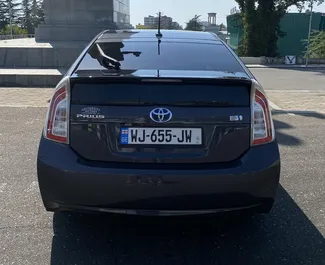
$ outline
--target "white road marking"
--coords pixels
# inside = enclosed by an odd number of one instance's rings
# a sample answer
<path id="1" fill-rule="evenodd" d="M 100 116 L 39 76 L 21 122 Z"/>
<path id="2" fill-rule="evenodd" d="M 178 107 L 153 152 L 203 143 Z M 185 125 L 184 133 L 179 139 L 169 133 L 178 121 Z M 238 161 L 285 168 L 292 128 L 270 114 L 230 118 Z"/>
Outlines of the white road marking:
<path id="1" fill-rule="evenodd" d="M 298 114 L 307 114 L 314 113 L 316 112 L 321 114 L 325 114 L 325 111 L 319 110 L 287 110 L 287 112 L 294 112 Z"/>
<path id="2" fill-rule="evenodd" d="M 272 109 L 282 111 L 287 113 L 285 114 L 288 114 L 290 116 L 296 116 L 295 114 L 290 112 L 287 110 L 285 110 L 280 107 L 274 103 L 272 101 L 268 100 L 269 104 Z"/>
<path id="3" fill-rule="evenodd" d="M 7 183 L 2 183 L 0 186 L 0 193 L 3 193 L 5 188 L 7 185 Z"/>
<path id="4" fill-rule="evenodd" d="M 269 89 L 264 91 L 267 93 L 276 93 L 274 92 L 283 93 L 288 93 L 286 92 L 291 93 L 309 93 L 312 91 L 306 90 L 302 90 L 296 89 L 298 90 L 293 90 L 277 89 Z"/>
<path id="5" fill-rule="evenodd" d="M 45 104 L 40 104 L 36 106 L 37 105 L 27 105 L 13 104 L 15 105 L 11 104 L 0 104 L 0 107 L 7 107 L 22 108 L 46 108 L 49 106 Z"/>
<path id="6" fill-rule="evenodd" d="M 269 100 L 268 99 L 269 105 L 270 105 L 272 109 L 277 110 L 281 110 L 283 109 L 271 101 Z"/>

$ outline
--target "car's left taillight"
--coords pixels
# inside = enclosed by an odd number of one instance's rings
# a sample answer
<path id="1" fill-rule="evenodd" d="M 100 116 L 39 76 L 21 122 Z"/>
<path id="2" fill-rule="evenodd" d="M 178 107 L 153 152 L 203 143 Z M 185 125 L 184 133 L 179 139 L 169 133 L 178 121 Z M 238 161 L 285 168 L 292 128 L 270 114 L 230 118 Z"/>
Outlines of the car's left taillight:
<path id="1" fill-rule="evenodd" d="M 69 122 L 69 92 L 70 90 L 69 85 L 69 81 L 70 80 L 66 79 L 61 81 L 55 90 L 50 103 L 47 114 L 46 119 L 44 130 L 44 137 L 49 140 L 56 141 L 56 142 L 68 144 L 69 140 L 68 138 Z"/>

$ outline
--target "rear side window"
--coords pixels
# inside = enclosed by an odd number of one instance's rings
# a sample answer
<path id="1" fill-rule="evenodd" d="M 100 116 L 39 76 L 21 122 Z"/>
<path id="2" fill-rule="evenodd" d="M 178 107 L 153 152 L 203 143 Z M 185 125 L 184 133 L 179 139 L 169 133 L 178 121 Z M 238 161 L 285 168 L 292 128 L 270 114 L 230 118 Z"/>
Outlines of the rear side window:
<path id="1" fill-rule="evenodd" d="M 177 41 L 163 40 L 159 46 L 157 41 L 140 40 L 142 41 L 132 41 L 99 43 L 101 48 L 107 56 L 111 57 L 119 61 L 121 65 L 121 69 L 128 70 L 179 70 L 202 71 L 244 72 L 241 66 L 236 59 L 224 45 L 220 42 L 196 42 Z M 86 70 L 103 69 L 99 62 L 100 60 L 100 54 L 95 44 L 86 55 L 80 64 L 77 70 Z"/>

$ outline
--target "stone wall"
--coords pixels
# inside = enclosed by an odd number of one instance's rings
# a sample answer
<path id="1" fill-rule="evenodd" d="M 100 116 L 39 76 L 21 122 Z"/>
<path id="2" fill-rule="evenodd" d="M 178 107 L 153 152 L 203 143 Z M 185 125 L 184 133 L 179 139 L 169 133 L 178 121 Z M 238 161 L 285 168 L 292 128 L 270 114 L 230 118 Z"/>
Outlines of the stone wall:
<path id="1" fill-rule="evenodd" d="M 45 23 L 54 25 L 59 24 L 100 24 L 111 23 L 113 20 L 113 13 L 114 9 L 112 0 L 44 0 L 45 18 Z"/>
<path id="2" fill-rule="evenodd" d="M 35 31 L 35 38 L 37 42 L 76 41 L 83 41 L 88 42 L 96 36 L 100 32 L 107 29 L 126 28 L 130 28 L 129 19 L 130 21 L 130 11 L 129 0 L 44 0 L 45 23 L 40 25 Z"/>

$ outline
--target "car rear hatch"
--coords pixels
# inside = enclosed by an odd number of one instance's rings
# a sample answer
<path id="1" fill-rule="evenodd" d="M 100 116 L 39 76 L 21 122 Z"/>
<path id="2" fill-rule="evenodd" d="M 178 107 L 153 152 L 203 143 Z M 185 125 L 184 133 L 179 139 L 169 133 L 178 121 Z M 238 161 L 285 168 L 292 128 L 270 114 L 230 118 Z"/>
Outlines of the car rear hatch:
<path id="1" fill-rule="evenodd" d="M 182 165 L 188 167 L 204 163 L 227 163 L 236 161 L 250 148 L 251 134 L 251 110 L 250 106 L 251 96 L 251 81 L 247 79 L 214 79 L 176 78 L 172 79 L 154 78 L 139 78 L 125 79 L 108 77 L 99 79 L 93 78 L 75 78 L 71 80 L 70 140 L 70 146 L 86 162 L 96 162 L 131 163 L 135 166 L 145 163 L 149 165 Z"/>

